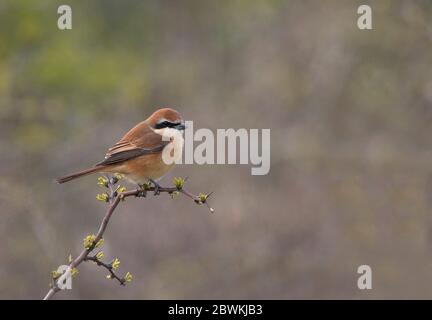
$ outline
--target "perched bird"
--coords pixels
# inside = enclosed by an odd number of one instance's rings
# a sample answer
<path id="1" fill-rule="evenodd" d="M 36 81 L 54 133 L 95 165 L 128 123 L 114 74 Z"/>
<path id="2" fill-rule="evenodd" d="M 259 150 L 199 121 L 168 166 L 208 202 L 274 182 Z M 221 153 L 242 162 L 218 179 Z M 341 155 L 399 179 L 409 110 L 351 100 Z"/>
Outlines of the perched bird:
<path id="1" fill-rule="evenodd" d="M 151 116 L 128 131 L 113 147 L 109 148 L 104 160 L 92 167 L 57 179 L 58 183 L 63 183 L 94 173 L 108 173 L 121 174 L 129 180 L 140 185 L 150 181 L 157 185 L 156 181 L 164 175 L 172 168 L 176 161 L 182 157 L 183 146 L 184 142 L 182 132 L 185 128 L 184 122 L 180 114 L 176 110 L 169 108 L 163 108 L 154 112 Z"/>

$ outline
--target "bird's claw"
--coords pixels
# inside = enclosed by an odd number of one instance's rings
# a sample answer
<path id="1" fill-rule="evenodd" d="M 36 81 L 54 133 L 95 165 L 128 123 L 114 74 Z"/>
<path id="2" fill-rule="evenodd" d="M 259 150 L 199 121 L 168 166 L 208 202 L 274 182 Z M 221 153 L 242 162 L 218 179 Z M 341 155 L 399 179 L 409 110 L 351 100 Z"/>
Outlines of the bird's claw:
<path id="1" fill-rule="evenodd" d="M 154 186 L 154 193 L 155 197 L 156 195 L 160 195 L 160 190 L 161 186 L 155 181 L 151 179 L 150 180 Z"/>

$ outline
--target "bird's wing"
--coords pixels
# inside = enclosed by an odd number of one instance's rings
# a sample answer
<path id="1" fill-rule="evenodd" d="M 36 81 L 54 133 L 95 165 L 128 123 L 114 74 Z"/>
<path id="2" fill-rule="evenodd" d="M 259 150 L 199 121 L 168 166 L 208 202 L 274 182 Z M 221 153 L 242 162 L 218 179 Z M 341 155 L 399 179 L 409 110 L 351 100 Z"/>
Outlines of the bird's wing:
<path id="1" fill-rule="evenodd" d="M 156 133 L 144 122 L 142 122 L 133 128 L 119 141 L 113 147 L 109 148 L 104 160 L 96 165 L 98 166 L 116 164 L 144 155 L 162 152 L 163 149 L 170 141 L 163 141 L 162 136 Z"/>

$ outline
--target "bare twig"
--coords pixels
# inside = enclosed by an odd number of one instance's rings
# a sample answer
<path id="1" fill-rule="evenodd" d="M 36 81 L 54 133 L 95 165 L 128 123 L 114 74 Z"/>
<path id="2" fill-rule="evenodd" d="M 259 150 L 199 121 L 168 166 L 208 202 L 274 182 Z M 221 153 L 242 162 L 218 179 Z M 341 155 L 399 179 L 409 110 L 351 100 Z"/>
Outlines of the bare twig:
<path id="1" fill-rule="evenodd" d="M 102 220 L 97 233 L 94 237 L 92 243 L 87 247 L 74 259 L 69 263 L 68 267 L 64 273 L 53 281 L 52 287 L 45 296 L 44 300 L 51 299 L 55 294 L 61 290 L 58 284 L 63 282 L 67 277 L 71 275 L 73 270 L 79 266 L 82 262 L 89 261 L 93 261 L 99 266 L 106 268 L 110 273 L 111 277 L 118 280 L 121 285 L 125 285 L 126 280 L 117 276 L 113 271 L 112 264 L 107 264 L 102 262 L 95 256 L 90 256 L 90 254 L 95 248 L 101 239 L 102 239 L 112 215 L 120 202 L 130 197 L 146 197 L 147 193 L 153 191 L 157 190 L 158 193 L 166 193 L 173 195 L 180 193 L 185 195 L 193 200 L 196 204 L 206 204 L 210 211 L 214 213 L 214 209 L 210 207 L 207 200 L 211 194 L 204 195 L 206 194 L 195 195 L 184 189 L 184 185 L 185 179 L 177 178 L 174 179 L 175 186 L 169 187 L 156 186 L 148 184 L 142 186 L 134 190 L 119 192 L 119 188 L 114 188 L 120 177 L 114 177 L 110 178 L 104 177 L 105 186 L 110 190 L 104 195 L 106 196 L 105 201 L 109 202 L 110 205 L 103 219 Z"/>
<path id="2" fill-rule="evenodd" d="M 123 278 L 121 278 L 112 270 L 114 269 L 112 265 L 113 264 L 108 264 L 101 261 L 95 256 L 89 256 L 85 258 L 85 261 L 91 261 L 95 262 L 98 266 L 102 266 L 103 267 L 109 271 L 110 275 L 109 275 L 111 279 L 115 279 L 119 281 L 120 285 L 122 285 L 124 286 L 126 282 L 126 280 L 123 276 Z"/>

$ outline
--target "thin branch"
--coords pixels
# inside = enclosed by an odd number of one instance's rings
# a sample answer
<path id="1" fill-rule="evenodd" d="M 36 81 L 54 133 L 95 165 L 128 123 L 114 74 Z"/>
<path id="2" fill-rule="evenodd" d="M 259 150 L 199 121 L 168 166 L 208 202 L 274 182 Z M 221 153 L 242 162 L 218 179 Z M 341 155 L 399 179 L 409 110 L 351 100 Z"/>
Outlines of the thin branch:
<path id="1" fill-rule="evenodd" d="M 126 280 L 125 278 L 121 278 L 112 270 L 114 269 L 112 265 L 113 264 L 108 264 L 101 261 L 95 256 L 89 256 L 85 258 L 85 261 L 91 261 L 95 262 L 98 266 L 101 266 L 108 270 L 110 274 L 110 278 L 112 279 L 116 279 L 119 281 L 120 285 L 122 285 L 124 286 L 126 282 Z"/>
<path id="2" fill-rule="evenodd" d="M 106 187 L 109 189 L 107 202 L 111 204 L 102 220 L 97 233 L 91 245 L 83 250 L 78 256 L 70 262 L 66 271 L 58 278 L 54 282 L 52 287 L 45 296 L 43 300 L 50 300 L 55 294 L 61 290 L 58 283 L 63 283 L 66 278 L 72 274 L 72 270 L 80 265 L 83 261 L 95 261 L 100 266 L 102 266 L 108 269 L 113 277 L 120 281 L 120 284 L 124 285 L 125 280 L 117 277 L 107 265 L 89 255 L 95 248 L 97 243 L 102 239 L 112 215 L 120 202 L 130 197 L 146 197 L 147 192 L 151 192 L 166 193 L 173 195 L 177 193 L 183 194 L 190 198 L 197 204 L 205 204 L 209 208 L 210 212 L 214 212 L 214 209 L 210 207 L 207 201 L 211 194 L 205 195 L 206 194 L 195 195 L 184 189 L 184 185 L 185 179 L 175 179 L 175 187 L 156 187 L 152 185 L 145 185 L 141 188 L 129 191 L 121 192 L 114 188 L 119 179 L 115 177 L 107 178 Z"/>

